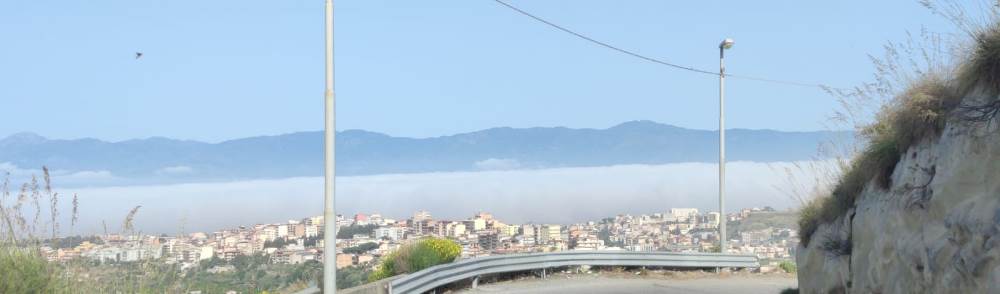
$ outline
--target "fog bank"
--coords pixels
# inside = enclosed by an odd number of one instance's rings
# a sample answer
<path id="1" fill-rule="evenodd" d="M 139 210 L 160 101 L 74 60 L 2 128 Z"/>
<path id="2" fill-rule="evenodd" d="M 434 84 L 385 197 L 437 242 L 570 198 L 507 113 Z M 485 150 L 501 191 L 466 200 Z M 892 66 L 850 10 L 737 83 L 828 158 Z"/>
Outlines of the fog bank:
<path id="1" fill-rule="evenodd" d="M 415 210 L 425 209 L 438 219 L 464 219 L 479 211 L 488 211 L 507 223 L 568 223 L 598 219 L 619 214 L 636 214 L 660 212 L 673 207 L 692 207 L 704 210 L 717 210 L 717 165 L 701 163 L 684 163 L 661 165 L 629 165 L 600 167 L 386 175 L 340 177 L 337 181 L 337 213 L 346 215 L 378 213 L 395 218 L 408 218 Z M 148 233 L 168 233 L 210 231 L 239 226 L 275 222 L 321 214 L 323 205 L 323 179 L 319 177 L 147 186 L 85 188 L 58 191 L 64 195 L 78 193 L 80 198 L 80 221 L 74 231 L 78 233 L 93 233 L 102 231 L 102 220 L 107 222 L 110 231 L 116 231 L 130 208 L 143 205 L 135 220 L 137 228 Z M 735 162 L 727 165 L 727 211 L 747 207 L 771 206 L 777 209 L 787 209 L 797 205 L 783 190 L 790 189 L 785 169 L 794 163 L 767 163 Z M 798 179 L 814 179 L 810 172 L 798 170 Z M 63 225 L 63 233 L 68 233 L 68 226 Z M 799 183 L 807 186 L 815 183 Z"/>

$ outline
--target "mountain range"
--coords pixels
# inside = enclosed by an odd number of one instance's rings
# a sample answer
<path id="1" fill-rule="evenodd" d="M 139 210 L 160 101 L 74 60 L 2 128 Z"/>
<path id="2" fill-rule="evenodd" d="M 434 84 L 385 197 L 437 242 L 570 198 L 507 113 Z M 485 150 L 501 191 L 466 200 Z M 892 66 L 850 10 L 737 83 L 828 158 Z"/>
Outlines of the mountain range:
<path id="1" fill-rule="evenodd" d="M 718 131 L 688 129 L 649 121 L 631 121 L 605 129 L 577 129 L 561 127 L 512 128 L 504 127 L 431 138 L 407 138 L 360 130 L 346 130 L 337 133 L 337 173 L 344 176 L 381 174 L 599 166 L 631 164 L 661 164 L 687 162 L 716 162 L 718 158 Z M 19 168 L 38 168 L 45 166 L 67 172 L 104 172 L 132 182 L 175 182 L 320 176 L 323 171 L 323 132 L 312 131 L 270 136 L 251 137 L 213 143 L 157 137 L 111 142 L 91 138 L 67 140 L 48 139 L 32 133 L 19 133 L 0 140 L 0 163 Z M 849 131 L 790 132 L 767 130 L 727 129 L 727 159 L 733 161 L 778 162 L 817 159 L 818 144 L 838 138 L 852 138 Z"/>

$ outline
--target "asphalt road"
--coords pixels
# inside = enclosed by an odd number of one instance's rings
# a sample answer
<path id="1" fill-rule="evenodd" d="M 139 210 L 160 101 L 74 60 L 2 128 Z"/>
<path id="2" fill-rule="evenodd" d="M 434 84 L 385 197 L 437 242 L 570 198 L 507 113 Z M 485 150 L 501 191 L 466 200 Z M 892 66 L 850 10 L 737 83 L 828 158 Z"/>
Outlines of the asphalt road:
<path id="1" fill-rule="evenodd" d="M 621 278 L 596 277 L 584 276 L 582 277 L 555 277 L 543 280 L 539 279 L 512 281 L 481 285 L 476 289 L 466 289 L 458 293 L 556 293 L 694 293 L 698 294 L 717 293 L 728 293 L 751 294 L 762 293 L 775 294 L 786 288 L 797 288 L 797 281 L 791 277 L 707 277 L 688 279 Z"/>

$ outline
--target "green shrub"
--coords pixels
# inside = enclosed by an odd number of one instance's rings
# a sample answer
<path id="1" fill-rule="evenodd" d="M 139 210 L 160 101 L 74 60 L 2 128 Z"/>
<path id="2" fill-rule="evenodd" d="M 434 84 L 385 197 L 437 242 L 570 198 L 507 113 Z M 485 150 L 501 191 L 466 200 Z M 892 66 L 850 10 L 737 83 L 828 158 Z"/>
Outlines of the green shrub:
<path id="1" fill-rule="evenodd" d="M 797 271 L 797 267 L 795 263 L 791 261 L 783 261 L 779 263 L 778 267 L 787 273 L 796 273 Z"/>
<path id="2" fill-rule="evenodd" d="M 455 260 L 461 252 L 461 246 L 452 240 L 436 238 L 426 238 L 417 241 L 405 244 L 395 251 L 383 257 L 382 263 L 369 275 L 369 281 L 372 282 L 397 275 L 415 272 L 440 264 L 449 263 Z"/>
<path id="3" fill-rule="evenodd" d="M 372 282 L 391 277 L 395 275 L 395 259 L 393 255 L 387 255 L 382 262 L 369 276 L 367 281 Z"/>
<path id="4" fill-rule="evenodd" d="M 446 262 L 451 262 L 455 260 L 461 253 L 461 246 L 457 243 L 451 240 L 439 238 L 429 238 L 422 241 L 429 247 L 437 254 Z"/>
<path id="5" fill-rule="evenodd" d="M 342 269 L 338 269 L 336 277 L 337 281 L 337 289 L 344 289 L 358 286 L 365 283 L 368 277 L 372 272 L 365 267 L 359 266 L 350 266 Z"/>
<path id="6" fill-rule="evenodd" d="M 67 282 L 59 278 L 60 272 L 57 267 L 51 266 L 46 259 L 33 250 L 26 248 L 13 247 L 0 244 L 0 293 L 68 293 L 70 288 Z"/>

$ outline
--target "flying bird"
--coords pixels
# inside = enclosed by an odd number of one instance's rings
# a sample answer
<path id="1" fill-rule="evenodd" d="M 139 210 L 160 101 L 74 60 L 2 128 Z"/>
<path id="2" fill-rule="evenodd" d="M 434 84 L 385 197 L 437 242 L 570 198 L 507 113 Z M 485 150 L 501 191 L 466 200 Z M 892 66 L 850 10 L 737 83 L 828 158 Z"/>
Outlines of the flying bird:
<path id="1" fill-rule="evenodd" d="M 138 59 L 142 57 L 143 53 L 141 52 L 136 52 L 135 55 L 135 59 Z"/>

